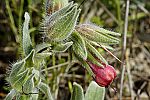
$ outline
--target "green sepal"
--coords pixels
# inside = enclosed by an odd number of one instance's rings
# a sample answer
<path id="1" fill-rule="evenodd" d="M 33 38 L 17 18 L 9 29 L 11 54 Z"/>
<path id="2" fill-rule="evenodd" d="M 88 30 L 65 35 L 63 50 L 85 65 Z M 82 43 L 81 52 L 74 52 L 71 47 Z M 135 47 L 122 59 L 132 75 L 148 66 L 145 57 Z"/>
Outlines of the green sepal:
<path id="1" fill-rule="evenodd" d="M 113 44 L 117 44 L 121 41 L 120 40 L 112 35 L 109 35 L 114 33 L 111 33 L 111 30 L 109 34 L 105 31 L 103 33 L 102 29 L 100 32 L 97 28 L 97 26 L 90 24 L 82 24 L 78 26 L 77 25 L 76 29 L 81 35 L 90 40 L 101 44 L 107 44 L 108 45 Z M 120 33 L 115 33 L 118 34 Z"/>
<path id="2" fill-rule="evenodd" d="M 96 65 L 100 67 L 104 67 L 103 66 L 100 61 L 97 61 L 99 60 L 94 57 L 93 56 L 88 50 L 88 61 L 91 62 Z"/>
<path id="3" fill-rule="evenodd" d="M 96 47 L 94 47 L 87 41 L 86 40 L 87 48 L 88 48 L 91 53 L 92 51 L 92 55 L 93 53 L 97 58 L 103 62 L 103 63 L 108 64 L 106 60 L 105 61 L 105 57 L 104 59 L 103 56 L 94 48 Z"/>
<path id="4" fill-rule="evenodd" d="M 78 56 L 78 57 L 83 59 L 86 60 L 87 58 L 87 51 L 84 39 L 82 37 L 79 33 L 75 32 L 74 31 L 71 35 L 71 39 L 73 42 L 72 49 L 76 56 Z"/>
<path id="5" fill-rule="evenodd" d="M 68 0 L 46 0 L 45 5 L 45 9 L 46 15 L 50 15 L 56 11 L 60 9 L 68 4 Z"/>

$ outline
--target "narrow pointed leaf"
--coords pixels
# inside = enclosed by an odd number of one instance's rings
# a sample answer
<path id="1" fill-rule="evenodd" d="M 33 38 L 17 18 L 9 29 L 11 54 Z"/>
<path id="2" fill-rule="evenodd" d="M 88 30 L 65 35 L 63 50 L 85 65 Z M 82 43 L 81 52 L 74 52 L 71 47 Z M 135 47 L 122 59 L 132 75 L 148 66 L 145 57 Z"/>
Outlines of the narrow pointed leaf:
<path id="1" fill-rule="evenodd" d="M 27 56 L 24 60 L 26 61 L 26 65 L 25 66 L 29 68 L 29 67 L 33 67 L 34 59 L 35 54 L 35 50 L 33 49 Z"/>
<path id="2" fill-rule="evenodd" d="M 32 48 L 32 44 L 29 32 L 29 23 L 30 17 L 28 13 L 26 11 L 24 16 L 25 18 L 25 19 L 23 27 L 23 40 L 22 38 L 23 42 L 23 50 L 25 55 L 27 55 L 31 52 Z"/>
<path id="3" fill-rule="evenodd" d="M 104 100 L 105 92 L 105 87 L 100 87 L 96 82 L 92 81 L 89 86 L 86 92 L 85 96 L 85 100 Z"/>
<path id="4" fill-rule="evenodd" d="M 34 88 L 34 81 L 33 80 L 34 74 L 32 74 L 29 76 L 28 77 L 23 86 L 23 91 L 27 94 L 32 93 L 32 92 Z"/>
<path id="5" fill-rule="evenodd" d="M 12 64 L 12 69 L 10 74 L 9 77 L 10 78 L 15 77 L 18 73 L 24 69 L 25 61 L 21 60 L 20 62 L 16 62 L 13 66 Z"/>
<path id="6" fill-rule="evenodd" d="M 55 45 L 53 49 L 52 47 L 52 51 L 55 53 L 60 52 L 64 52 L 73 44 L 72 40 L 71 42 L 68 42 L 64 44 L 62 43 Z"/>
<path id="7" fill-rule="evenodd" d="M 26 80 L 27 74 L 28 76 L 29 69 L 26 69 L 26 70 L 21 73 L 20 73 L 16 76 L 11 78 L 10 80 L 9 78 L 9 82 L 10 82 L 12 87 L 18 91 L 22 92 L 22 87 L 24 83 Z"/>
<path id="8" fill-rule="evenodd" d="M 84 96 L 82 87 L 79 85 L 79 84 L 75 83 L 73 85 L 73 92 L 70 100 L 84 100 Z"/>
<path id="9" fill-rule="evenodd" d="M 36 54 L 37 53 L 47 48 L 50 48 L 51 46 L 52 45 L 47 43 L 44 43 L 36 45 L 35 50 Z"/>

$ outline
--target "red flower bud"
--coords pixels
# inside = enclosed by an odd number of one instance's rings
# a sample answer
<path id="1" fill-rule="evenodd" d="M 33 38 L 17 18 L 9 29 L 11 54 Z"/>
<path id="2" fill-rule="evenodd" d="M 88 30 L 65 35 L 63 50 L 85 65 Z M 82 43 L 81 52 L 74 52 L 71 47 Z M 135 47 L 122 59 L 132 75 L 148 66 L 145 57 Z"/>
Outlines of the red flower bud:
<path id="1" fill-rule="evenodd" d="M 94 79 L 97 83 L 99 85 L 103 87 L 105 87 L 109 86 L 116 77 L 116 72 L 114 68 L 110 65 L 103 64 L 104 68 L 101 67 L 91 63 L 89 63 L 90 66 L 92 70 L 95 75 Z"/>

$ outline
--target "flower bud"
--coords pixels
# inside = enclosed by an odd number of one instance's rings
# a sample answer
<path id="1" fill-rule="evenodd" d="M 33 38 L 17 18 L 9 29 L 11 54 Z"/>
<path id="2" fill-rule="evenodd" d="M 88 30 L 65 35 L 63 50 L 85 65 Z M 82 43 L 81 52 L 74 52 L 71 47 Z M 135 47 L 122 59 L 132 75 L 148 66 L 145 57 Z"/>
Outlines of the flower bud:
<path id="1" fill-rule="evenodd" d="M 89 40 L 102 44 L 118 44 L 120 40 L 114 36 L 118 36 L 121 34 L 110 31 L 104 29 L 97 26 L 93 24 L 82 24 L 77 26 L 76 27 L 76 31 L 80 33 L 81 35 Z"/>
<path id="2" fill-rule="evenodd" d="M 101 67 L 91 63 L 89 63 L 90 66 L 94 74 L 95 74 L 94 79 L 97 83 L 99 85 L 103 87 L 105 87 L 109 86 L 116 77 L 116 72 L 114 68 L 110 65 L 103 64 L 104 68 Z"/>
<path id="3" fill-rule="evenodd" d="M 79 17 L 80 9 L 79 10 L 77 6 L 78 6 L 77 4 L 73 4 L 73 2 L 70 3 L 64 7 L 57 11 L 51 15 L 50 16 L 46 16 L 42 24 L 42 28 L 41 28 L 43 32 L 49 39 L 51 41 L 59 42 L 64 40 L 70 36 L 74 29 L 77 21 L 78 15 Z"/>

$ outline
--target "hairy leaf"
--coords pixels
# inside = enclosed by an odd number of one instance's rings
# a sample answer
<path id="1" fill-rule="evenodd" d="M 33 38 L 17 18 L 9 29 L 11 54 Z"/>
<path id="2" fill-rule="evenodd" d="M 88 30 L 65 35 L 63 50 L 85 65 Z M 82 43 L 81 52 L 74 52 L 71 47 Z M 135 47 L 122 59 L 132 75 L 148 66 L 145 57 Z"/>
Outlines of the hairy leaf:
<path id="1" fill-rule="evenodd" d="M 49 86 L 42 82 L 41 82 L 38 87 L 47 97 L 48 100 L 53 100 L 50 90 Z"/>
<path id="2" fill-rule="evenodd" d="M 44 43 L 36 45 L 35 50 L 36 54 L 37 53 L 47 48 L 50 48 L 51 46 L 52 45 L 47 43 Z"/>
<path id="3" fill-rule="evenodd" d="M 5 100 L 13 100 L 13 99 L 16 95 L 16 90 L 14 89 L 12 89 L 7 95 L 5 98 Z"/>
<path id="4" fill-rule="evenodd" d="M 55 53 L 60 52 L 64 52 L 73 44 L 72 40 L 71 42 L 68 42 L 64 44 L 62 43 L 60 43 L 56 45 L 55 44 L 53 49 L 52 47 L 52 51 Z"/>
<path id="5" fill-rule="evenodd" d="M 86 92 L 85 96 L 85 100 L 104 100 L 105 92 L 105 87 L 100 87 L 96 82 L 92 81 L 89 86 Z"/>
<path id="6" fill-rule="evenodd" d="M 84 96 L 82 87 L 78 84 L 74 82 L 73 87 L 73 92 L 70 100 L 84 100 Z"/>
<path id="7" fill-rule="evenodd" d="M 29 23 L 30 17 L 28 13 L 26 11 L 24 16 L 25 18 L 25 19 L 23 27 L 23 40 L 22 38 L 23 42 L 23 50 L 25 55 L 27 55 L 31 52 L 32 48 L 32 44 L 29 32 Z"/>

